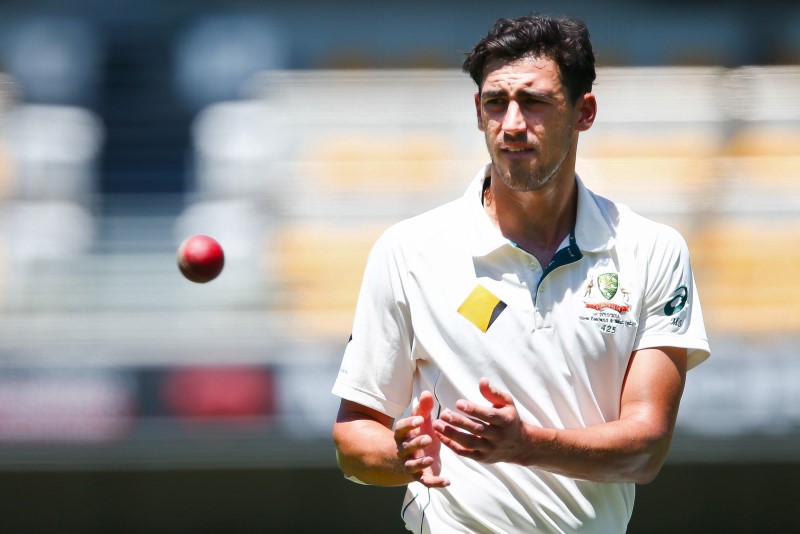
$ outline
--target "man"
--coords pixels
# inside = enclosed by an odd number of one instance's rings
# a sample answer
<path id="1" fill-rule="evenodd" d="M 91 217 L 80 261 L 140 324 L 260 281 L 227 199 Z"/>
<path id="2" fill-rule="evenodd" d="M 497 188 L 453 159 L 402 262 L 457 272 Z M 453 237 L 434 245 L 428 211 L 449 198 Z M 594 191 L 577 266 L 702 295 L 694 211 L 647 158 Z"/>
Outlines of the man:
<path id="1" fill-rule="evenodd" d="M 463 198 L 391 227 L 377 242 L 368 260 L 352 333 L 333 392 L 343 398 L 333 432 L 339 464 L 347 478 L 369 485 L 409 485 L 401 515 L 412 532 L 598 532 L 625 532 L 632 510 L 635 483 L 647 483 L 656 476 L 668 452 L 687 370 L 709 357 L 709 349 L 685 242 L 674 230 L 643 218 L 589 191 L 575 173 L 578 136 L 592 126 L 598 107 L 591 88 L 595 77 L 593 52 L 586 27 L 578 21 L 534 15 L 513 20 L 500 19 L 468 55 L 463 66 L 477 84 L 476 105 L 478 128 L 484 133 L 491 163 L 477 175 Z"/>

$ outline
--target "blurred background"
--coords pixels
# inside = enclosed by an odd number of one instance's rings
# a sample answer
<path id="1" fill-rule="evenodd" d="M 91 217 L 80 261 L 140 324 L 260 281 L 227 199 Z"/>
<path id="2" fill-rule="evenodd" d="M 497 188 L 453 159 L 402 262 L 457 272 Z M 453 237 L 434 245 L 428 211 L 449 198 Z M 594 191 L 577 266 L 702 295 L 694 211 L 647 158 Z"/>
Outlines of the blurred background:
<path id="1" fill-rule="evenodd" d="M 0 532 L 404 532 L 399 514 L 403 489 L 366 488 L 342 481 L 328 435 L 339 401 L 329 393 L 349 332 L 356 294 L 369 246 L 387 225 L 460 195 L 487 155 L 475 125 L 471 81 L 458 70 L 464 54 L 500 16 L 566 12 L 556 1 L 436 2 L 136 0 L 4 0 L 0 8 Z M 713 351 L 712 359 L 690 373 L 669 462 L 655 483 L 639 488 L 630 532 L 787 532 L 800 525 L 793 508 L 800 461 L 800 3 L 776 0 L 570 1 L 568 11 L 588 22 L 598 58 L 598 121 L 580 140 L 578 171 L 591 188 L 681 230 L 689 243 Z M 226 248 L 226 268 L 218 279 L 201 287 L 180 278 L 174 252 L 185 236 L 211 234 Z"/>

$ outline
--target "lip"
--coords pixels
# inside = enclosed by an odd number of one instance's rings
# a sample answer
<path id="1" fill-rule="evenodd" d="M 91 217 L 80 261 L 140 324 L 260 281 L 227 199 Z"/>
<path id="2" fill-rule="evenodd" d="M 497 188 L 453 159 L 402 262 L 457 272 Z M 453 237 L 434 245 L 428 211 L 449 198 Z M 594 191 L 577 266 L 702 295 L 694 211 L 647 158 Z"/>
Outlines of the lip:
<path id="1" fill-rule="evenodd" d="M 505 146 L 501 147 L 501 151 L 505 154 L 512 157 L 523 157 L 531 155 L 534 151 L 533 147 L 526 145 L 521 146 Z"/>

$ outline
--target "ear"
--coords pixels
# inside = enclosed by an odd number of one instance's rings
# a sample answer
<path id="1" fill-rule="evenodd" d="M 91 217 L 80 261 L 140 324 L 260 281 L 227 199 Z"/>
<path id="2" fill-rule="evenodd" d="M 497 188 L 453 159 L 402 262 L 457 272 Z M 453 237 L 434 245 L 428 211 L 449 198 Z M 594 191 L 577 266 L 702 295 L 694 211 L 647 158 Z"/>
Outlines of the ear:
<path id="1" fill-rule="evenodd" d="M 578 131 L 585 131 L 590 129 L 596 117 L 597 111 L 597 104 L 596 99 L 593 93 L 590 92 L 583 95 L 577 103 L 576 108 L 578 115 L 575 125 Z"/>
<path id="2" fill-rule="evenodd" d="M 477 123 L 479 131 L 485 131 L 481 113 L 481 108 L 480 93 L 476 92 L 474 95 L 474 99 L 477 117 Z"/>

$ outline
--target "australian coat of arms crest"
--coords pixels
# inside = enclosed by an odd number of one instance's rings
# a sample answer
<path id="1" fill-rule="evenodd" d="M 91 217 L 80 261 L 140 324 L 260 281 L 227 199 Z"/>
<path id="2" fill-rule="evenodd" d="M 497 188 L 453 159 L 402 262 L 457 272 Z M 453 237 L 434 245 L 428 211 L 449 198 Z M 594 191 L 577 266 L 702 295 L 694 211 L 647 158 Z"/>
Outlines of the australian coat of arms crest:
<path id="1" fill-rule="evenodd" d="M 629 295 L 625 289 L 620 287 L 619 276 L 617 273 L 602 273 L 595 278 L 590 278 L 587 283 L 584 295 L 584 300 L 587 308 L 598 309 L 612 309 L 622 313 L 629 311 L 628 303 Z M 599 294 L 602 299 L 598 299 L 595 293 Z"/>

